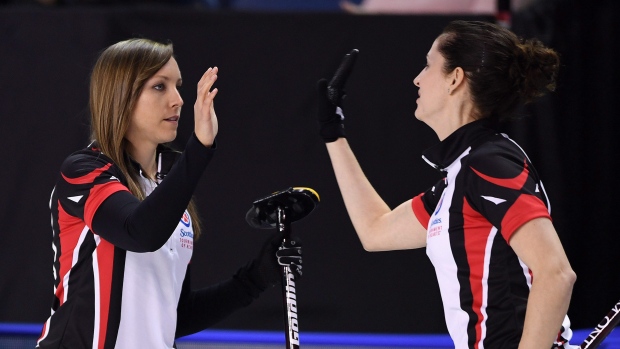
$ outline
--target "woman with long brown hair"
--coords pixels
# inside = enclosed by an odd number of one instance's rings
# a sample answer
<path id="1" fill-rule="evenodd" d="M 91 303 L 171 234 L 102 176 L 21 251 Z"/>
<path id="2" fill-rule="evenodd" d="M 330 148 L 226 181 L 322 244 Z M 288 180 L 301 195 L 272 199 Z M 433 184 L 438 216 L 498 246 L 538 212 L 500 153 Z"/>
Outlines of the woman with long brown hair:
<path id="1" fill-rule="evenodd" d="M 171 45 L 144 39 L 131 39 L 111 45 L 100 55 L 92 71 L 90 91 L 90 105 L 92 121 L 92 142 L 88 147 L 69 156 L 63 163 L 50 203 L 52 216 L 55 284 L 51 315 L 45 323 L 37 345 L 41 348 L 173 348 L 176 338 L 207 328 L 237 309 L 249 304 L 264 290 L 280 280 L 280 263 L 292 265 L 295 272 L 300 273 L 300 249 L 287 249 L 293 256 L 277 255 L 278 237 L 268 239 L 257 257 L 228 280 L 204 289 L 192 290 L 189 265 L 195 240 L 201 231 L 198 216 L 191 199 L 200 178 L 214 153 L 218 124 L 213 103 L 218 91 L 213 85 L 217 79 L 218 67 L 209 68 L 199 81 L 194 111 L 194 131 L 182 153 L 164 146 L 176 138 L 183 102 L 178 89 L 183 82 Z"/>

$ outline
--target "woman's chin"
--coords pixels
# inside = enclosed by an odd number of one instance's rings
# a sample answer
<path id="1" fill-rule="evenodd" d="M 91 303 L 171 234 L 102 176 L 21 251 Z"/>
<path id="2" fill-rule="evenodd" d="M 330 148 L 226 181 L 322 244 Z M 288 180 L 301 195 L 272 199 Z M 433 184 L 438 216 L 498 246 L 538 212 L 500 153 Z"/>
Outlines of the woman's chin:
<path id="1" fill-rule="evenodd" d="M 169 143 L 175 140 L 177 136 L 177 132 L 175 131 L 167 134 L 163 137 L 162 138 L 163 142 L 161 143 Z"/>
<path id="2" fill-rule="evenodd" d="M 416 109 L 414 113 L 414 116 L 417 120 L 422 121 L 422 119 L 420 115 L 421 113 L 418 112 L 418 109 Z"/>

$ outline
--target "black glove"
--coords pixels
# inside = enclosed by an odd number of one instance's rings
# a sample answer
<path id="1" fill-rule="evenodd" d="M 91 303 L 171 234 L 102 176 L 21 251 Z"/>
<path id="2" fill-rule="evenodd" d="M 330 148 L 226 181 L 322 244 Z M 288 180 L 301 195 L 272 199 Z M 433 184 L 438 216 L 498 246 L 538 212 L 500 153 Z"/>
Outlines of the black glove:
<path id="1" fill-rule="evenodd" d="M 296 280 L 302 277 L 302 259 L 301 240 L 297 237 L 293 237 L 292 239 L 288 240 L 282 245 L 281 245 L 276 253 L 277 261 L 280 266 L 288 266 L 290 270 L 295 276 Z"/>
<path id="2" fill-rule="evenodd" d="M 296 278 L 300 278 L 302 273 L 301 246 L 301 241 L 296 237 L 288 241 L 284 246 L 282 243 L 282 233 L 276 232 L 266 240 L 257 257 L 252 261 L 251 265 L 248 269 L 248 276 L 252 282 L 262 290 L 276 285 L 282 282 L 282 277 L 281 266 L 289 266 Z"/>
<path id="3" fill-rule="evenodd" d="M 317 113 L 319 124 L 319 133 L 325 142 L 332 142 L 342 137 L 346 137 L 343 121 L 344 117 L 341 107 L 343 99 L 346 97 L 344 86 L 356 60 L 358 50 L 354 49 L 344 57 L 339 67 L 329 83 L 324 79 L 320 79 L 317 84 L 318 92 L 318 106 Z"/>

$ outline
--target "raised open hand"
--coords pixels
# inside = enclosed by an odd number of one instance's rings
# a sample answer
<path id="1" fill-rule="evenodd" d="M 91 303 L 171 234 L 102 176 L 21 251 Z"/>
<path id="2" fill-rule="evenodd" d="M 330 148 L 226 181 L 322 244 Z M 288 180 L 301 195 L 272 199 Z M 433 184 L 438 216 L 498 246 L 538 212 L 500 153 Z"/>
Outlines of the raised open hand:
<path id="1" fill-rule="evenodd" d="M 197 96 L 194 108 L 194 113 L 195 123 L 194 130 L 197 137 L 204 146 L 211 146 L 213 143 L 218 131 L 218 122 L 214 108 L 214 99 L 218 92 L 217 88 L 211 88 L 217 79 L 218 67 L 210 67 L 203 75 L 197 86 Z"/>

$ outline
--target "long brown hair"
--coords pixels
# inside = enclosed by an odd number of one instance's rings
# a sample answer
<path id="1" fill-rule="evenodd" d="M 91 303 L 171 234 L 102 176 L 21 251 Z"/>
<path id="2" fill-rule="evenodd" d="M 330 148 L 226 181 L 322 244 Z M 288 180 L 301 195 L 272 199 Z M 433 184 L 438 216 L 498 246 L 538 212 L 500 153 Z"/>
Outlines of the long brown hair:
<path id="1" fill-rule="evenodd" d="M 129 190 L 142 201 L 146 195 L 138 182 L 139 174 L 131 164 L 125 137 L 138 99 L 147 80 L 157 73 L 173 56 L 173 47 L 171 43 L 163 43 L 141 38 L 136 38 L 119 42 L 105 49 L 99 57 L 92 71 L 90 85 L 91 139 L 96 142 L 103 153 L 110 158 L 126 177 Z M 189 204 L 188 209 L 192 218 L 194 234 L 197 239 L 201 231 L 200 221 L 193 199 Z"/>

